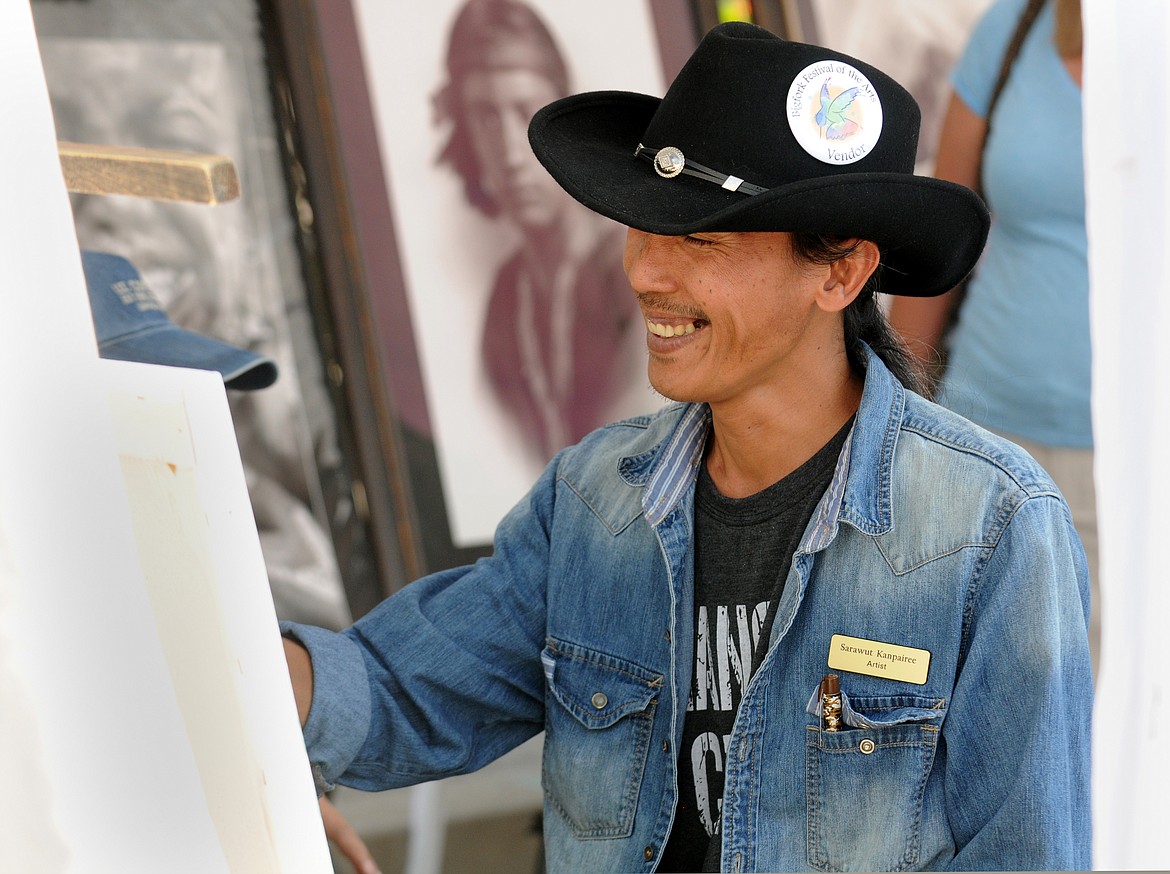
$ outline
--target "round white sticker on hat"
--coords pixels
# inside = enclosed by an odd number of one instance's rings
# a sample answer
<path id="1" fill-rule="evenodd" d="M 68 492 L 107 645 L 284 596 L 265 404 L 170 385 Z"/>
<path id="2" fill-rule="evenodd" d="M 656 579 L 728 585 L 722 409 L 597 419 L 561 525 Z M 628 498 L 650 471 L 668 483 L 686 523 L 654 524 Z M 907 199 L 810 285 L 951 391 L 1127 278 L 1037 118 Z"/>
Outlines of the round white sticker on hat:
<path id="1" fill-rule="evenodd" d="M 870 153 L 880 137 L 883 121 L 882 105 L 876 91 L 868 79 L 856 68 L 842 61 L 826 60 L 808 66 L 795 77 L 790 88 L 787 103 L 789 125 L 794 136 L 803 149 L 815 158 L 828 164 L 845 165 L 861 160 Z"/>

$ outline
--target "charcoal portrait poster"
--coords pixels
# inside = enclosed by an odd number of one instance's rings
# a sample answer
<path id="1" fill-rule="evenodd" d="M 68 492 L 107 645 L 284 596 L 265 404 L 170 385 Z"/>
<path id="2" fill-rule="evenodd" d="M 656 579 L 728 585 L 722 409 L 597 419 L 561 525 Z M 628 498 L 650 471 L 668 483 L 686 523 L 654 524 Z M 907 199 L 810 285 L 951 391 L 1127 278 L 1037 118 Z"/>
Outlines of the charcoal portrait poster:
<path id="1" fill-rule="evenodd" d="M 526 122 L 539 107 L 570 92 L 613 89 L 662 94 L 663 73 L 651 4 L 610 0 L 584 5 L 542 0 L 450 0 L 404 5 L 361 0 L 355 4 L 379 142 L 425 397 L 425 412 L 401 410 L 433 439 L 452 540 L 457 547 L 488 543 L 497 522 L 531 485 L 555 452 L 607 421 L 656 409 L 663 402 L 646 383 L 644 329 L 621 265 L 624 229 L 580 206 L 560 190 L 530 153 Z"/>

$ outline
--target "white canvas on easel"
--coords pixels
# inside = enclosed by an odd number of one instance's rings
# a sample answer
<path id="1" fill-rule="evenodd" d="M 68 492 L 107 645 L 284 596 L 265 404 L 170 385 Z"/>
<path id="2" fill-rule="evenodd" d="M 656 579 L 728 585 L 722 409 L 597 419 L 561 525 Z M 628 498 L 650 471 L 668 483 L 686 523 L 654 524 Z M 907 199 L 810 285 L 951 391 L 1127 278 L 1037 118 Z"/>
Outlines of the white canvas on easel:
<path id="1" fill-rule="evenodd" d="M 136 545 L 152 613 L 210 816 L 231 870 L 244 872 L 314 870 L 312 850 L 323 846 L 320 818 L 290 689 L 275 614 L 222 380 L 217 373 L 102 361 Z M 317 864 L 328 865 L 328 858 L 317 852 Z"/>
<path id="2" fill-rule="evenodd" d="M 226 871 L 332 871 L 288 683 L 271 600 L 221 379 L 216 374 L 99 360 L 29 7 L 20 2 L 0 6 L 0 103 L 10 124 L 0 144 L 6 198 L 0 213 L 0 254 L 6 270 L 0 289 L 0 714 L 0 768 L 9 778 L 0 808 L 0 870 L 25 872 Z"/>

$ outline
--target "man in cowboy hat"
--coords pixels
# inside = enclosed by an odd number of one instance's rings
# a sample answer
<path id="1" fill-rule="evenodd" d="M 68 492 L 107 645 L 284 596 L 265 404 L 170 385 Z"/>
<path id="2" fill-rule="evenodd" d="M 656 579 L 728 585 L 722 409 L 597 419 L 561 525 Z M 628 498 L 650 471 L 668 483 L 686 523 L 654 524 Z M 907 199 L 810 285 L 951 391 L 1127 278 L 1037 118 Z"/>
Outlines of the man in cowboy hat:
<path id="1" fill-rule="evenodd" d="M 1092 696 L 1086 630 L 1088 575 L 1067 507 L 1051 480 L 1024 452 L 915 395 L 902 351 L 887 329 L 873 293 L 932 295 L 950 288 L 970 270 L 987 235 L 987 212 L 972 191 L 912 174 L 919 119 L 912 97 L 883 73 L 850 56 L 778 39 L 755 26 L 727 23 L 707 34 L 663 99 L 612 91 L 564 98 L 539 111 L 529 128 L 533 149 L 556 180 L 580 202 L 630 227 L 624 264 L 646 320 L 650 380 L 674 404 L 658 414 L 601 428 L 561 453 L 499 527 L 491 558 L 416 581 L 341 634 L 286 625 L 287 651 L 309 751 L 319 781 L 377 790 L 473 770 L 544 730 L 545 847 L 550 871 L 716 870 L 1064 869 L 1089 867 L 1089 727 Z"/>

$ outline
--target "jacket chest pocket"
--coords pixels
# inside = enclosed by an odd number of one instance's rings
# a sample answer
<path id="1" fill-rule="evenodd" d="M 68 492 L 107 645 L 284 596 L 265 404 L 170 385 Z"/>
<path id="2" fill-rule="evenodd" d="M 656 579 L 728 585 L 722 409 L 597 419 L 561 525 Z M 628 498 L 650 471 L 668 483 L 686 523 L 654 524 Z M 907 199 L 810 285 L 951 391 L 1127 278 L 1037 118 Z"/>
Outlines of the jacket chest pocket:
<path id="1" fill-rule="evenodd" d="M 895 698 L 848 698 L 842 730 L 830 733 L 819 726 L 808 726 L 806 749 L 807 852 L 809 865 L 819 870 L 834 871 L 869 870 L 906 870 L 915 866 L 919 857 L 923 798 L 936 750 L 943 711 L 938 700 L 903 696 Z"/>
<path id="2" fill-rule="evenodd" d="M 564 818 L 577 838 L 624 838 L 632 833 L 635 813 L 663 677 L 630 662 L 573 645 L 550 641 L 541 655 L 548 688 L 542 783 L 547 802 Z"/>

